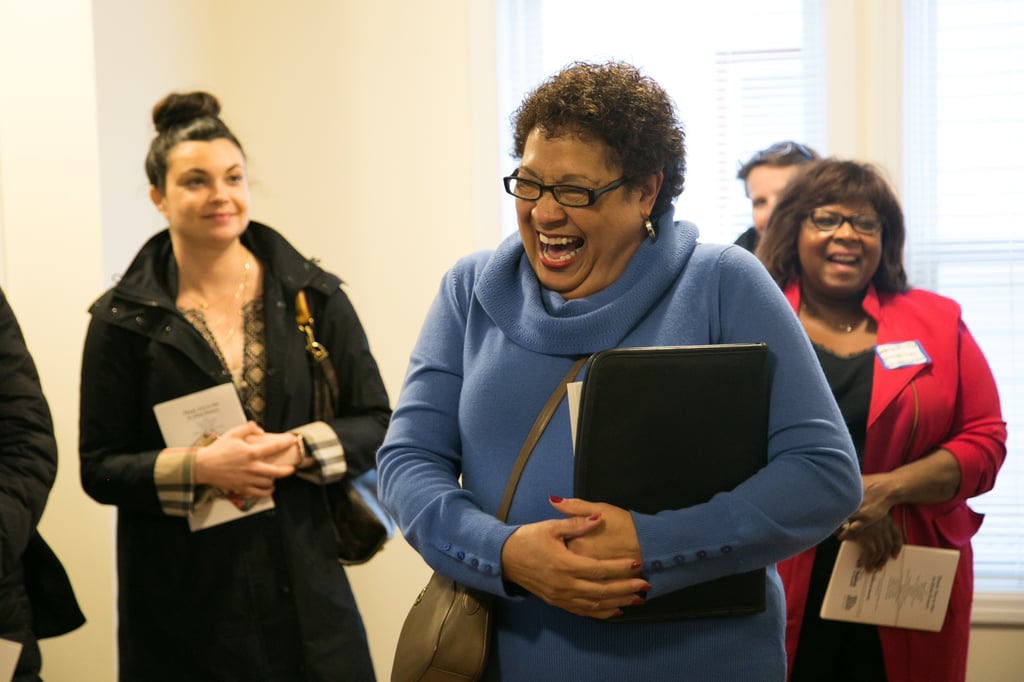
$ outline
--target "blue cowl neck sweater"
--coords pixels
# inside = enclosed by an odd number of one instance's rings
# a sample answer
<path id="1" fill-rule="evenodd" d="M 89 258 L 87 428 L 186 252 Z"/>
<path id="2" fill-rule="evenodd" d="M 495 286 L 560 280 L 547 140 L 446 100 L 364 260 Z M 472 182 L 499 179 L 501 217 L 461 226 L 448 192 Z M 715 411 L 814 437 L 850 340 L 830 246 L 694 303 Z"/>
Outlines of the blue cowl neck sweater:
<path id="1" fill-rule="evenodd" d="M 792 310 L 760 263 L 740 247 L 698 244 L 696 227 L 664 217 L 658 224 L 658 240 L 643 242 L 618 280 L 593 296 L 569 301 L 539 285 L 516 234 L 494 250 L 462 258 L 445 276 L 419 335 L 389 430 L 378 456 L 381 498 L 395 516 L 405 538 L 435 571 L 495 595 L 495 636 L 487 680 L 784 680 L 783 595 L 773 563 L 819 542 L 860 504 L 860 478 L 853 447 L 812 350 Z M 564 400 L 535 448 L 519 483 L 507 523 L 494 518 L 513 461 L 541 405 L 575 358 L 609 347 L 755 342 L 767 341 L 773 374 L 768 466 L 741 486 L 698 506 L 651 515 L 633 514 L 651 597 L 726 574 L 767 566 L 767 611 L 753 616 L 646 624 L 606 623 L 568 613 L 505 585 L 501 575 L 501 545 L 520 525 L 557 517 L 547 495 L 572 496 L 573 456 L 567 408 Z M 629 476 L 630 452 L 622 452 L 622 475 Z M 656 418 L 671 419 L 672 406 L 661 406 Z"/>

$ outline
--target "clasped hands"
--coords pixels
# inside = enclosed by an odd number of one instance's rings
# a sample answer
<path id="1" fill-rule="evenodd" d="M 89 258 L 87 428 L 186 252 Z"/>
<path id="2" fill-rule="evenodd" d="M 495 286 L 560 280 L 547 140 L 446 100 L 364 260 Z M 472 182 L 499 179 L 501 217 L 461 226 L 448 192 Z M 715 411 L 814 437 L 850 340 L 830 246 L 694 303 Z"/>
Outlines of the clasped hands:
<path id="1" fill-rule="evenodd" d="M 500 552 L 504 579 L 520 586 L 550 604 L 575 614 L 603 619 L 619 614 L 624 606 L 641 604 L 644 600 L 636 594 L 652 588 L 640 575 L 641 557 L 638 538 L 630 513 L 618 507 L 576 499 L 564 499 L 551 496 L 551 505 L 566 517 L 523 525 L 509 536 Z"/>
<path id="2" fill-rule="evenodd" d="M 255 423 L 251 421 L 227 431 L 211 443 L 197 450 L 194 463 L 195 483 L 212 486 L 231 496 L 246 499 L 257 499 L 267 497 L 273 493 L 275 480 L 292 475 L 301 461 L 303 454 L 301 440 L 293 433 L 268 433 Z"/>

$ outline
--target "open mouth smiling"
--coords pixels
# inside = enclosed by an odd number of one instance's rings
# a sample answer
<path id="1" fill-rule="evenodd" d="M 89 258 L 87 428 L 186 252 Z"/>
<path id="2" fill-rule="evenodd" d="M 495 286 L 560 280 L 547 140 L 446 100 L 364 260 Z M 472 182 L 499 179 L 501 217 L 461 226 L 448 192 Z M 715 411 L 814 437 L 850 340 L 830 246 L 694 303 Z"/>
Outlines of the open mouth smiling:
<path id="1" fill-rule="evenodd" d="M 584 245 L 585 239 L 581 237 L 561 236 L 550 236 L 538 232 L 541 258 L 547 266 L 563 266 L 569 263 Z"/>
<path id="2" fill-rule="evenodd" d="M 826 257 L 828 261 L 839 265 L 852 267 L 857 265 L 860 261 L 860 256 L 854 254 L 843 253 L 839 254 L 833 254 Z"/>

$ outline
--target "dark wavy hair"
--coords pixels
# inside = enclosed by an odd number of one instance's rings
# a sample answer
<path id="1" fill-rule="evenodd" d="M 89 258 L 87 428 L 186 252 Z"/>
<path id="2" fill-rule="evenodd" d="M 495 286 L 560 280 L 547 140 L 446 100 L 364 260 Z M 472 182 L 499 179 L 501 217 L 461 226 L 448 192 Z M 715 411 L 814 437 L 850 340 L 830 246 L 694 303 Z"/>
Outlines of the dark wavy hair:
<path id="1" fill-rule="evenodd" d="M 150 183 L 161 192 L 165 191 L 167 168 L 167 156 L 177 144 L 187 141 L 211 141 L 217 139 L 228 139 L 244 154 L 241 143 L 219 117 L 220 105 L 216 97 L 202 90 L 186 93 L 171 93 L 159 101 L 153 108 L 152 118 L 157 134 L 151 142 L 145 162 L 145 170 Z"/>
<path id="2" fill-rule="evenodd" d="M 536 128 L 550 139 L 568 134 L 606 143 L 613 154 L 610 161 L 620 166 L 631 187 L 639 186 L 642 176 L 663 172 L 663 183 L 652 210 L 652 217 L 657 217 L 668 211 L 673 201 L 683 191 L 685 168 L 685 133 L 676 113 L 674 102 L 662 87 L 628 63 L 609 61 L 604 63 L 573 62 L 530 92 L 511 118 L 514 137 L 513 157 L 521 160 L 528 135 Z"/>
<path id="3" fill-rule="evenodd" d="M 879 292 L 904 292 L 909 288 L 902 258 L 905 235 L 904 215 L 894 190 L 878 168 L 872 164 L 829 158 L 802 166 L 786 186 L 773 210 L 757 248 L 756 253 L 781 288 L 800 278 L 801 271 L 797 243 L 804 221 L 814 209 L 825 205 L 838 204 L 847 205 L 868 204 L 875 210 L 882 224 L 881 242 L 882 250 L 880 263 L 871 280 Z"/>

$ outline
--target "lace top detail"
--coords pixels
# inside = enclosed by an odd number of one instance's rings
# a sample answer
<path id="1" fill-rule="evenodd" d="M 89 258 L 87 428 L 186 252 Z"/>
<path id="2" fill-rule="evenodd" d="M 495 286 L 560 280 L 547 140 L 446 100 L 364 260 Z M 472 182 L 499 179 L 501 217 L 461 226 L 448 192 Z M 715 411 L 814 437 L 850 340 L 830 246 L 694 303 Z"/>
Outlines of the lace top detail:
<path id="1" fill-rule="evenodd" d="M 247 414 L 257 423 L 262 424 L 266 404 L 264 383 L 266 368 L 264 307 L 262 298 L 256 298 L 245 304 L 242 309 L 244 338 L 243 343 L 243 356 L 241 369 L 232 373 L 232 379 Z M 209 327 L 202 311 L 194 308 L 182 311 L 183 315 L 202 336 L 216 354 L 222 366 L 228 369 L 223 355 Z"/>

